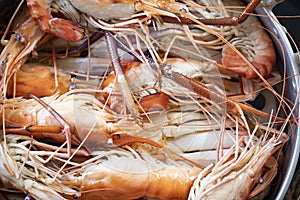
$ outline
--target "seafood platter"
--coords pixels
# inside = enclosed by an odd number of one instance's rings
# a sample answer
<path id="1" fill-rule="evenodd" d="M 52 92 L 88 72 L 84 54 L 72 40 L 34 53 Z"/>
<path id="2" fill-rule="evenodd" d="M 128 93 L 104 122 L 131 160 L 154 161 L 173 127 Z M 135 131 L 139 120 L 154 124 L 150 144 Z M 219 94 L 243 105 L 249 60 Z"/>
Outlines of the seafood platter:
<path id="1" fill-rule="evenodd" d="M 55 200 L 74 199 L 175 199 L 283 199 L 296 167 L 300 149 L 299 128 L 299 73 L 297 64 L 298 54 L 294 54 L 290 36 L 271 10 L 281 2 L 273 0 L 255 0 L 244 2 L 237 0 L 122 0 L 118 1 L 72 0 L 23 0 L 19 1 L 0 1 L 0 5 L 8 5 L 1 12 L 0 87 L 1 97 L 0 167 L 1 199 L 51 199 Z"/>

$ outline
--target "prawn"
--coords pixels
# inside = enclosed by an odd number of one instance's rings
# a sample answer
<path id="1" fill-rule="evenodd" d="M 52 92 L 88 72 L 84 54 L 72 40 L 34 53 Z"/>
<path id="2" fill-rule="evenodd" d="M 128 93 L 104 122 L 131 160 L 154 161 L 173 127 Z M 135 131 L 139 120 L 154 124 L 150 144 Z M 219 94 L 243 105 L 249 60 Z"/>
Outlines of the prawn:
<path id="1" fill-rule="evenodd" d="M 204 62 L 175 58 L 168 58 L 165 67 L 168 67 L 169 73 L 163 77 L 161 90 L 158 91 L 155 71 L 150 68 L 145 64 L 137 62 L 132 62 L 123 66 L 127 81 L 140 107 L 140 111 L 145 117 L 143 124 L 143 129 L 138 133 L 141 135 L 163 145 L 187 158 L 204 163 L 206 159 L 200 155 L 221 147 L 217 141 L 221 136 L 222 142 L 221 148 L 226 149 L 234 145 L 234 131 L 235 121 L 231 119 L 234 115 L 243 116 L 243 112 L 248 112 L 268 119 L 271 114 L 262 112 L 245 104 L 242 99 L 239 101 L 234 101 L 233 96 L 229 96 L 230 89 L 223 85 L 213 84 L 223 77 L 227 77 L 221 73 L 216 74 L 216 66 L 212 66 Z M 109 105 L 112 110 L 124 115 L 124 103 L 115 85 L 114 78 L 114 72 L 111 72 L 102 85 L 102 89 L 104 92 L 105 104 Z M 239 137 L 245 135 L 250 126 L 247 121 L 252 119 L 248 118 L 245 122 L 238 120 L 240 125 Z M 134 128 L 126 122 L 122 127 L 132 130 L 138 130 L 138 127 Z M 148 99 L 150 107 L 145 106 L 143 102 L 144 97 Z M 270 116 L 281 123 L 284 119 L 274 116 Z M 208 102 L 211 102 L 212 106 L 207 106 Z M 209 156 L 208 160 L 215 156 Z M 142 74 L 148 74 L 144 77 Z M 226 111 L 227 108 L 230 112 Z"/>
<path id="2" fill-rule="evenodd" d="M 61 142 L 67 141 L 68 156 L 71 152 L 71 144 L 80 145 L 82 141 L 85 141 L 84 147 L 89 151 L 92 151 L 107 145 L 114 146 L 112 145 L 122 146 L 128 143 L 138 142 L 147 143 L 159 147 L 163 147 L 143 137 L 132 136 L 121 130 L 118 125 L 118 120 L 108 109 L 103 109 L 104 105 L 99 102 L 93 95 L 87 94 L 72 94 L 73 91 L 60 96 L 55 95 L 43 98 L 42 100 L 30 94 L 31 99 L 25 100 L 21 98 L 17 99 L 10 99 L 6 100 L 2 110 L 2 126 L 6 126 L 6 132 L 11 133 L 25 135 L 32 135 L 36 138 L 50 137 L 56 141 Z M 84 115 L 85 120 L 81 120 Z M 64 137 L 59 133 L 64 133 Z"/>
<path id="3" fill-rule="evenodd" d="M 186 161 L 180 160 L 176 161 L 169 158 L 158 159 L 145 150 L 139 149 L 140 155 L 132 149 L 126 150 L 118 148 L 107 150 L 103 149 L 92 152 L 93 157 L 77 161 L 76 155 L 72 160 L 52 158 L 46 167 L 43 156 L 52 154 L 56 147 L 42 142 L 39 142 L 27 136 L 7 135 L 7 143 L 1 140 L 0 147 L 1 158 L 0 166 L 2 170 L 0 180 L 15 188 L 23 191 L 37 199 L 45 198 L 62 200 L 74 197 L 81 199 L 95 198 L 100 199 L 108 198 L 115 199 L 122 196 L 122 199 L 134 199 L 145 196 L 155 198 L 172 199 L 186 199 L 190 188 L 194 180 L 201 169 Z M 57 168 L 50 167 L 52 162 L 56 162 L 56 166 L 60 167 L 67 163 L 69 165 L 57 175 Z M 126 183 L 130 182 L 130 184 L 124 184 L 124 180 Z M 132 191 L 128 194 L 129 189 Z M 167 156 L 162 154 L 163 157 Z"/>
<path id="4" fill-rule="evenodd" d="M 250 16 L 245 22 L 238 27 L 239 31 L 238 35 L 230 40 L 229 41 L 232 46 L 234 46 L 244 54 L 256 70 L 252 69 L 230 46 L 224 45 L 222 52 L 222 59 L 223 67 L 228 70 L 235 73 L 245 77 L 248 79 L 253 79 L 258 78 L 258 74 L 266 78 L 271 72 L 276 62 L 276 55 L 273 43 L 270 37 L 262 27 L 259 21 L 254 16 Z"/>
<path id="5" fill-rule="evenodd" d="M 281 148 L 288 138 L 283 132 L 281 135 L 272 137 L 266 141 L 261 138 L 256 142 L 254 144 L 250 145 L 251 140 L 247 141 L 245 146 L 250 149 L 245 149 L 237 144 L 231 147 L 231 149 L 218 161 L 214 167 L 209 166 L 202 171 L 206 173 L 200 173 L 190 191 L 188 200 L 197 199 L 247 199 L 251 192 L 258 194 L 261 191 L 263 187 L 257 187 L 256 192 L 254 186 L 260 179 L 264 181 L 266 186 L 270 183 L 276 173 L 277 167 L 276 161 L 273 156 L 277 150 Z M 264 174 L 261 173 L 265 165 L 270 167 L 269 171 Z"/>
<path id="6" fill-rule="evenodd" d="M 237 112 L 237 106 L 241 108 L 243 111 L 252 112 L 267 118 L 271 116 L 267 113 L 264 113 L 241 102 L 237 102 L 230 97 L 226 96 L 226 92 L 227 88 L 224 88 L 224 85 L 220 85 L 217 89 L 210 90 L 206 85 L 195 80 L 197 76 L 200 78 L 202 74 L 205 80 L 205 76 L 201 70 L 201 63 L 192 60 L 188 61 L 181 59 L 168 59 L 163 69 L 163 74 L 167 79 L 165 85 L 169 86 L 168 80 L 173 81 L 183 88 L 200 95 L 200 98 L 219 104 L 226 103 L 226 107 L 230 110 Z M 131 88 L 138 91 L 142 87 L 149 88 L 147 93 L 139 94 L 143 96 L 137 96 L 137 100 L 138 99 L 144 100 L 141 97 L 156 93 L 154 89 L 159 87 L 155 86 L 157 74 L 150 68 L 148 72 L 146 64 L 141 68 L 138 63 L 133 63 L 132 65 L 128 65 L 125 69 L 126 70 L 125 75 Z M 103 90 L 108 93 L 104 96 L 112 98 L 109 102 L 113 103 L 118 109 L 122 108 L 122 100 L 118 94 L 114 94 L 114 92 L 118 93 L 115 89 L 115 84 L 113 81 L 114 76 L 113 73 L 104 81 Z M 153 109 L 157 108 L 160 109 L 164 109 L 168 106 L 168 102 L 169 98 L 164 95 L 153 95 L 149 97 L 154 105 Z M 147 81 L 144 77 L 139 78 L 139 74 L 143 74 L 143 73 L 152 74 L 152 76 L 148 76 Z M 193 78 L 187 77 L 192 73 L 187 70 L 193 70 L 199 75 L 193 74 Z M 214 76 L 217 79 L 223 76 L 218 70 L 217 72 L 219 73 Z M 170 93 L 163 86 L 162 91 L 166 91 L 164 93 Z M 213 72 L 215 72 L 216 66 L 209 69 Z M 140 70 L 147 71 L 142 73 L 140 71 Z M 182 71 L 182 66 L 186 67 Z M 212 79 L 208 81 L 213 81 L 218 82 Z M 215 84 L 215 88 L 219 84 Z M 211 79 L 214 75 L 213 75 L 210 77 Z M 132 79 L 132 77 L 136 77 Z M 212 84 L 211 82 L 208 84 Z"/>
<path id="7" fill-rule="evenodd" d="M 106 133 L 109 129 L 106 121 L 113 121 L 113 117 L 106 112 L 101 110 L 99 103 L 90 95 L 69 95 L 65 94 L 57 98 L 57 95 L 42 98 L 42 101 L 50 105 L 62 118 L 58 119 L 54 116 L 36 100 L 32 99 L 25 100 L 21 98 L 17 99 L 10 99 L 6 101 L 2 111 L 2 116 L 5 117 L 3 122 L 7 122 L 6 128 L 19 126 L 20 127 L 28 127 L 24 129 L 29 131 L 29 133 L 37 127 L 44 127 L 44 131 L 41 131 L 47 133 L 48 128 L 54 127 L 58 127 L 58 133 L 62 131 L 61 127 L 65 125 L 69 126 L 69 132 L 74 133 L 76 137 L 73 137 L 73 141 L 77 141 L 77 145 L 79 143 L 77 138 L 83 139 L 81 134 L 86 134 L 91 129 L 93 129 L 93 133 L 91 134 L 91 138 L 98 138 L 90 140 L 94 143 L 91 147 L 95 146 L 96 148 L 98 142 L 102 143 L 107 141 L 106 135 L 101 133 Z M 53 139 L 60 141 L 60 134 L 56 134 Z M 59 121 L 64 119 L 67 119 L 63 124 Z M 80 120 L 82 116 L 86 116 L 84 120 Z M 14 129 L 10 130 L 14 132 Z"/>
<path id="8" fill-rule="evenodd" d="M 8 42 L 5 46 L 1 53 L 0 58 L 0 65 L 1 77 L 0 84 L 1 96 L 6 96 L 6 91 L 8 83 L 12 77 L 16 72 L 25 62 L 37 46 L 38 42 L 43 38 L 44 34 L 35 23 L 32 17 L 25 17 L 25 20 L 21 21 L 20 25 L 16 29 L 14 34 L 12 34 Z"/>
<path id="9" fill-rule="evenodd" d="M 197 24 L 181 25 L 174 25 L 170 23 L 166 23 L 161 26 L 158 26 L 158 29 L 149 34 L 156 40 L 160 39 L 160 43 L 166 50 L 165 59 L 170 51 L 174 54 L 178 51 L 178 48 L 185 51 L 191 51 L 190 48 L 194 48 L 195 53 L 193 53 L 189 58 L 197 56 L 203 59 L 209 59 L 210 54 L 216 54 L 221 51 L 220 62 L 218 56 L 216 60 L 219 68 L 239 75 L 248 79 L 267 78 L 271 73 L 276 61 L 276 54 L 272 40 L 257 18 L 256 16 L 251 15 L 241 24 L 234 26 L 217 26 L 209 27 L 221 35 L 221 37 Z M 199 4 L 202 4 L 212 8 L 208 11 L 199 9 L 198 12 L 205 16 L 215 14 L 221 18 L 222 14 L 226 16 L 234 16 L 241 12 L 236 6 L 243 5 L 241 1 L 235 0 L 237 1 L 222 1 L 222 5 L 225 9 L 217 8 L 215 10 L 212 2 L 199 1 Z M 227 11 L 226 6 L 233 8 Z M 187 42 L 192 46 L 187 48 Z M 177 49 L 172 52 L 171 48 Z M 196 15 L 198 13 L 194 11 Z"/>

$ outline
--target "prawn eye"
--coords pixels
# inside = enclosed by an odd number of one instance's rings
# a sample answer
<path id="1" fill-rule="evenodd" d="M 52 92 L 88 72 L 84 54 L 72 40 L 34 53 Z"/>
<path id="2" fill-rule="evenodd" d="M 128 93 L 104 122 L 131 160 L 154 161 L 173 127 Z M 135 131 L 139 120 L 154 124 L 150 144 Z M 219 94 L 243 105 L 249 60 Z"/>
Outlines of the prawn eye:
<path id="1" fill-rule="evenodd" d="M 23 199 L 26 200 L 32 200 L 34 199 L 30 196 L 28 195 Z"/>
<path id="2" fill-rule="evenodd" d="M 80 198 L 81 195 L 79 194 L 75 194 L 74 193 L 73 198 L 76 199 Z"/>
<path id="3" fill-rule="evenodd" d="M 114 144 L 112 138 L 108 138 L 107 143 L 110 147 L 111 146 Z"/>
<path id="4" fill-rule="evenodd" d="M 18 33 L 16 35 L 16 40 L 20 42 L 21 42 L 21 41 L 23 37 L 23 35 Z"/>

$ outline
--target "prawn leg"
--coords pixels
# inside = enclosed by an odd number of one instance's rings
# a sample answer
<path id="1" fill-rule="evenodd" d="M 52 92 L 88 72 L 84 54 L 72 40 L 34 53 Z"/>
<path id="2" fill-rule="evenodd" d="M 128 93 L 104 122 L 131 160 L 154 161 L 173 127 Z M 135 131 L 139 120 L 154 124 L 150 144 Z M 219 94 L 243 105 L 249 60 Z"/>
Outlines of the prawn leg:
<path id="1" fill-rule="evenodd" d="M 163 146 L 149 139 L 143 137 L 133 136 L 127 134 L 123 134 L 121 135 L 117 135 L 120 136 L 120 137 L 116 139 L 113 139 L 113 144 L 120 147 L 130 143 L 137 143 L 135 142 L 148 144 L 150 145 L 159 148 L 163 148 Z"/>
<path id="2" fill-rule="evenodd" d="M 85 40 L 81 45 L 74 49 L 68 52 L 68 55 L 71 56 L 79 56 L 83 50 L 84 51 L 87 47 L 88 49 L 88 46 L 92 44 L 104 36 L 104 32 L 102 31 L 98 31 L 100 32 L 96 32 L 92 34 L 89 38 L 90 39 Z"/>
<path id="3" fill-rule="evenodd" d="M 67 155 L 70 156 L 71 156 L 71 135 L 70 126 L 68 124 L 59 113 L 57 113 L 54 109 L 39 98 L 33 95 L 28 95 L 42 105 L 45 109 L 51 113 L 60 124 L 64 127 L 62 131 L 66 138 L 67 146 Z"/>
<path id="4" fill-rule="evenodd" d="M 132 93 L 129 88 L 123 71 L 119 60 L 117 51 L 115 41 L 113 37 L 110 32 L 105 32 L 105 36 L 107 41 L 108 48 L 109 54 L 110 52 L 111 59 L 116 76 L 117 84 L 124 99 L 126 106 L 136 122 L 140 125 L 142 124 L 140 115 L 138 110 L 135 105 L 134 100 L 132 96 Z"/>
<path id="5" fill-rule="evenodd" d="M 6 125 L 5 131 L 7 134 L 22 135 L 28 136 L 37 139 L 49 138 L 53 139 L 58 142 L 65 142 L 66 138 L 65 136 L 60 134 L 62 132 L 62 128 L 61 127 L 53 126 L 41 126 L 33 125 L 29 126 L 15 125 L 8 125 L 7 127 Z M 78 142 L 76 142 L 72 140 L 72 144 L 78 145 Z"/>
<path id="6" fill-rule="evenodd" d="M 57 18 L 53 18 L 51 15 L 50 3 L 53 1 L 41 0 L 27 0 L 27 5 L 31 14 L 31 15 L 42 31 L 53 35 L 63 39 L 67 41 L 73 42 L 81 40 L 84 37 L 85 33 L 84 29 L 78 27 L 69 21 L 64 19 Z"/>

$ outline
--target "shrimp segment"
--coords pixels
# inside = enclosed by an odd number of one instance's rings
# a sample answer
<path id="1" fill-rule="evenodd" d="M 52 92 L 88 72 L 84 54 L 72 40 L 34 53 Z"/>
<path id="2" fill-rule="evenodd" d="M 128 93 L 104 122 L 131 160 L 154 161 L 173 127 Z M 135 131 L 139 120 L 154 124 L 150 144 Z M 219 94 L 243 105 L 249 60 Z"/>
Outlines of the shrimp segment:
<path id="1" fill-rule="evenodd" d="M 222 52 L 222 62 L 225 68 L 226 69 L 249 79 L 254 79 L 258 77 L 257 71 L 261 76 L 265 77 L 268 76 L 271 72 L 276 62 L 276 55 L 272 41 L 260 24 L 254 17 L 249 17 L 248 21 L 244 24 L 241 25 L 241 29 L 246 34 L 232 39 L 231 44 L 242 51 L 249 60 L 252 65 L 256 68 L 257 72 L 247 64 L 232 48 L 227 45 L 224 46 Z M 251 45 L 246 45 L 248 40 Z"/>
<path id="2" fill-rule="evenodd" d="M 94 17 L 102 19 L 123 18 L 128 18 L 135 13 L 134 4 L 135 0 L 118 0 L 92 1 L 70 0 L 71 4 L 77 9 Z"/>

